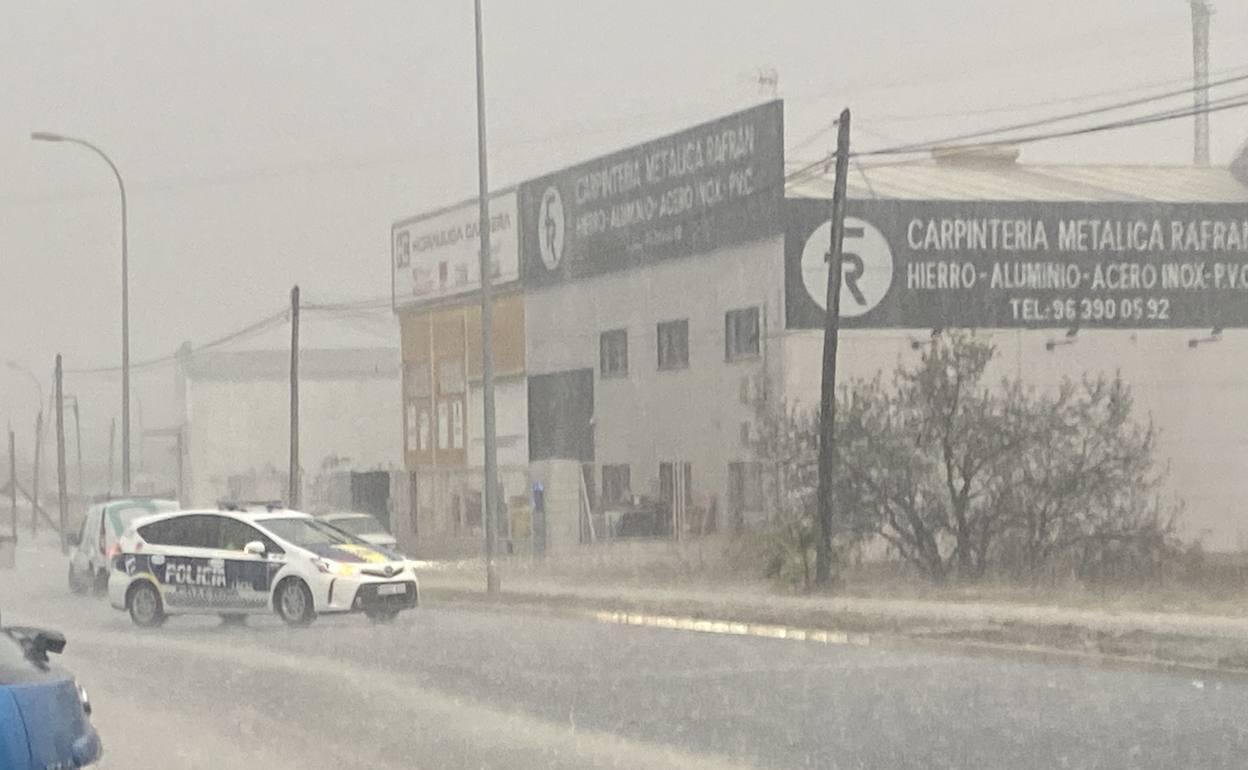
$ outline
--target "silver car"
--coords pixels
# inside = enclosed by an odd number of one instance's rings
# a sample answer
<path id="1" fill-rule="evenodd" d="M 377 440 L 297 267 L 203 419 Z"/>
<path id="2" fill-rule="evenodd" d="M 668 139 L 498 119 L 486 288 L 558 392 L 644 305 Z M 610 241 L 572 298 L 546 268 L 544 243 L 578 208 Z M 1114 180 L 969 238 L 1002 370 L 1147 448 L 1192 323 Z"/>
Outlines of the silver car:
<path id="1" fill-rule="evenodd" d="M 382 523 L 371 514 L 355 512 L 341 512 L 326 514 L 319 517 L 323 521 L 368 543 L 385 548 L 392 549 L 397 548 L 397 540 L 385 527 Z"/>

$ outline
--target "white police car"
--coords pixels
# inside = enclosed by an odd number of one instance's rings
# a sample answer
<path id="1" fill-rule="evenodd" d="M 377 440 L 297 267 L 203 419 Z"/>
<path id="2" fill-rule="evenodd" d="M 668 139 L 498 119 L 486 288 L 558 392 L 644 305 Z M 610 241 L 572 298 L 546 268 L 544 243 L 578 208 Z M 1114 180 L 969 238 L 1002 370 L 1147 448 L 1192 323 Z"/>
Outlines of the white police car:
<path id="1" fill-rule="evenodd" d="M 217 614 L 230 621 L 251 614 L 274 612 L 290 625 L 307 625 L 319 614 L 360 611 L 375 621 L 390 621 L 402 610 L 417 606 L 419 588 L 413 569 L 401 555 L 367 543 L 301 512 L 280 509 L 251 512 L 220 510 L 187 510 L 144 517 L 134 521 L 119 540 L 120 553 L 113 558 L 107 588 L 112 607 L 127 611 L 138 626 L 158 626 L 171 614 Z"/>

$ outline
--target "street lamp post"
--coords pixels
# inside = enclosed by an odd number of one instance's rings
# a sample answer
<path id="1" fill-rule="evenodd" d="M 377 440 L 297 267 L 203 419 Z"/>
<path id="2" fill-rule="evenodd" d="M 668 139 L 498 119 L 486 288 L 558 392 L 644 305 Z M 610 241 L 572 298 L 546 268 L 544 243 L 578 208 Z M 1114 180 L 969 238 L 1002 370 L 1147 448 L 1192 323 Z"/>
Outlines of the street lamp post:
<path id="1" fill-rule="evenodd" d="M 81 146 L 95 153 L 108 164 L 118 183 L 121 205 L 121 243 L 122 327 L 122 494 L 129 494 L 131 478 L 130 467 L 130 378 L 129 351 L 128 288 L 127 212 L 126 195 L 123 179 L 116 165 L 99 147 L 85 140 L 49 132 L 33 132 L 30 138 L 35 141 L 72 143 Z"/>

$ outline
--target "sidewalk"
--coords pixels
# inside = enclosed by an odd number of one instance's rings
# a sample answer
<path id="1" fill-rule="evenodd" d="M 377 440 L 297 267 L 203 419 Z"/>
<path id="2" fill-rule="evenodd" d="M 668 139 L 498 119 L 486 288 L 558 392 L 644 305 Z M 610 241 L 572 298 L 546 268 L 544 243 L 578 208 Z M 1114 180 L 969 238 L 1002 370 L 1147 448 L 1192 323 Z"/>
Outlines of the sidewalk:
<path id="1" fill-rule="evenodd" d="M 770 593 L 764 583 L 731 586 L 724 590 L 587 584 L 545 576 L 504 572 L 502 604 L 539 606 L 548 610 L 641 613 L 743 623 L 768 623 L 796 628 L 865 634 L 878 638 L 921 639 L 981 646 L 1058 651 L 1159 663 L 1248 672 L 1248 616 L 1227 616 L 1184 613 L 1099 610 L 1036 604 L 965 602 L 837 596 L 795 596 Z M 421 570 L 422 592 L 435 602 L 486 602 L 483 568 L 469 570 L 458 564 L 451 569 Z"/>

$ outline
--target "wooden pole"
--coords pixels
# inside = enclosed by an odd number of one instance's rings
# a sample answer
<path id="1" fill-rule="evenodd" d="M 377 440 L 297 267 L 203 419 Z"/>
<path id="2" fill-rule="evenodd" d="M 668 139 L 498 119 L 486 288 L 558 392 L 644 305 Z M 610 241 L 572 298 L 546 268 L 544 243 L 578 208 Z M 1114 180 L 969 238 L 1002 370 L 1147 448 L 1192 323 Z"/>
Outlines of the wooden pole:
<path id="1" fill-rule="evenodd" d="M 845 222 L 845 205 L 850 131 L 850 111 L 846 107 L 839 116 L 836 161 L 836 174 L 833 192 L 828 260 L 829 267 L 826 298 L 826 310 L 821 391 L 820 432 L 818 463 L 818 538 L 816 544 L 815 584 L 825 588 L 831 583 L 832 553 L 832 535 L 834 516 L 835 423 L 837 354 L 839 337 L 839 310 L 842 276 L 842 252 Z"/>
<path id="2" fill-rule="evenodd" d="M 84 485 L 82 485 L 82 423 L 79 418 L 80 414 L 77 404 L 77 396 L 74 399 L 74 443 L 76 444 L 77 464 L 79 468 L 79 498 L 85 497 L 86 494 Z"/>
<path id="3" fill-rule="evenodd" d="M 177 494 L 180 507 L 187 505 L 187 500 L 184 487 L 184 461 L 183 457 L 184 445 L 183 433 L 184 429 L 180 427 L 177 432 L 175 441 L 176 445 L 175 449 L 177 454 Z"/>
<path id="4" fill-rule="evenodd" d="M 36 511 L 38 507 L 38 501 L 40 489 L 40 459 L 42 452 L 43 415 L 42 405 L 37 414 L 35 430 L 35 448 L 32 473 L 32 503 L 31 530 L 32 536 L 37 535 L 38 522 Z"/>
<path id="5" fill-rule="evenodd" d="M 18 525 L 17 494 L 18 492 L 16 470 L 15 443 L 15 435 L 10 424 L 8 432 L 9 444 L 10 474 L 10 503 L 12 515 L 12 537 L 16 543 L 18 531 Z"/>
<path id="6" fill-rule="evenodd" d="M 112 490 L 112 485 L 115 475 L 115 446 L 116 420 L 114 417 L 110 423 L 108 466 L 108 480 L 106 486 L 106 491 L 110 497 Z"/>
<path id="7" fill-rule="evenodd" d="M 289 507 L 296 510 L 300 505 L 299 450 L 299 322 L 300 304 L 300 291 L 297 285 L 291 289 L 291 347 L 290 370 L 290 414 Z"/>

